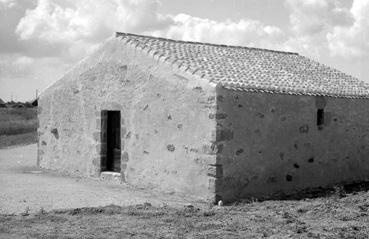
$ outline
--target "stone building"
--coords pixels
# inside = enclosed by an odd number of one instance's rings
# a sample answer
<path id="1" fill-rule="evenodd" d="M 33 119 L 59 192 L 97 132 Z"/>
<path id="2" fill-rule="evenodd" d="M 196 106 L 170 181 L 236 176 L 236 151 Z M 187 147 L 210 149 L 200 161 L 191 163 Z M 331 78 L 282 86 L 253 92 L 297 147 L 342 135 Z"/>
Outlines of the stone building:
<path id="1" fill-rule="evenodd" d="M 71 69 L 67 74 L 44 92 L 39 99 L 39 140 L 38 163 L 41 167 L 89 177 L 100 177 L 108 172 L 115 172 L 116 178 L 128 184 L 169 193 L 183 194 L 210 201 L 222 199 L 226 201 L 254 197 L 275 197 L 314 188 L 369 180 L 369 86 L 355 78 L 294 53 L 252 48 L 179 41 L 122 33 L 117 33 L 90 56 Z"/>

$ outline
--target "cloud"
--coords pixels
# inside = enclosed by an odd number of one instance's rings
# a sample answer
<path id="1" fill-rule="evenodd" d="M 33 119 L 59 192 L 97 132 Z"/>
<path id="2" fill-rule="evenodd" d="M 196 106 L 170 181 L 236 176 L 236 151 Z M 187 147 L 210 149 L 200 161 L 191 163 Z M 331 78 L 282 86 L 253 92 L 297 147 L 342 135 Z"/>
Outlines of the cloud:
<path id="1" fill-rule="evenodd" d="M 369 57 L 369 0 L 354 0 L 350 12 L 354 20 L 352 24 L 348 26 L 335 26 L 332 31 L 327 34 L 327 38 L 329 43 L 329 48 L 333 56 L 354 57 L 352 58 L 365 57 Z"/>
<path id="2" fill-rule="evenodd" d="M 319 57 L 323 54 L 328 54 L 332 57 L 341 57 L 343 60 L 348 58 L 357 59 L 361 57 L 369 57 L 369 0 L 352 0 L 352 6 L 342 5 L 343 1 L 333 0 L 286 0 L 286 5 L 290 11 L 290 20 L 291 36 L 285 44 L 289 47 L 294 48 L 308 55 L 314 54 L 315 57 Z"/>
<path id="3" fill-rule="evenodd" d="M 106 1 L 94 0 L 0 0 L 0 21 L 8 24 L 0 24 L 0 81 L 6 79 L 10 82 L 12 78 L 32 82 L 42 82 L 38 85 L 44 85 L 43 80 L 35 80 L 40 77 L 50 82 L 55 81 L 67 67 L 72 65 L 93 50 L 106 38 L 118 31 L 158 36 L 183 40 L 267 48 L 279 50 L 295 51 L 329 64 L 335 61 L 342 65 L 351 63 L 346 60 L 352 58 L 358 60 L 369 59 L 369 0 L 353 0 L 352 5 L 345 1 L 337 0 L 285 0 L 286 13 L 289 17 L 289 24 L 285 26 L 278 26 L 267 24 L 255 19 L 242 18 L 235 20 L 228 20 L 218 21 L 193 16 L 186 14 L 170 15 L 159 13 L 160 4 L 159 0 L 112 0 Z M 355 72 L 354 67 L 350 66 L 350 71 Z M 358 71 L 363 72 L 361 67 Z"/>
<path id="4" fill-rule="evenodd" d="M 137 32 L 139 33 L 155 29 L 155 30 L 167 27 L 172 21 L 169 17 L 158 14 L 159 3 L 155 0 L 114 0 L 110 1 L 92 0 L 82 0 L 78 1 L 70 0 L 38 0 L 37 5 L 32 9 L 27 10 L 24 16 L 20 20 L 15 31 L 21 41 L 29 45 L 28 51 L 30 55 L 39 56 L 59 56 L 73 60 L 77 60 L 83 55 L 87 54 L 106 38 L 110 36 L 116 31 Z"/>
<path id="5" fill-rule="evenodd" d="M 6 53 L 19 52 L 24 50 L 25 48 L 22 43 L 18 41 L 18 36 L 15 32 L 15 28 L 16 28 L 20 20 L 24 15 L 27 8 L 34 7 L 36 2 L 31 0 L 0 0 L 0 23 L 1 21 L 0 28 L 0 53 Z"/>
<path id="6" fill-rule="evenodd" d="M 88 54 L 94 49 L 106 38 L 118 31 L 160 36 L 184 40 L 199 41 L 235 45 L 244 45 L 269 48 L 280 48 L 286 37 L 281 28 L 264 24 L 260 21 L 248 19 L 218 21 L 190 16 L 185 14 L 171 15 L 160 14 L 158 10 L 160 5 L 157 0 L 113 0 L 109 1 L 93 0 L 43 0 L 33 1 L 33 4 L 26 4 L 25 0 L 6 0 L 7 6 L 13 6 L 1 15 L 5 21 L 9 12 L 14 17 L 11 26 L 5 29 L 0 28 L 0 43 L 2 34 L 6 36 L 3 40 L 7 44 L 6 51 L 0 49 L 0 80 L 3 86 L 0 92 L 4 94 L 12 87 L 14 93 L 26 95 L 27 86 L 23 89 L 15 86 L 22 82 L 26 85 L 41 89 L 58 79 L 67 68 Z"/>
<path id="7" fill-rule="evenodd" d="M 52 75 L 57 75 L 60 77 L 60 73 L 70 66 L 58 58 L 55 57 L 35 58 L 28 57 L 21 54 L 2 54 L 0 60 L 0 78 L 19 78 L 29 79 L 37 78 L 42 75 L 43 77 L 49 73 L 54 72 Z M 48 81 L 50 77 L 45 77 L 45 80 Z"/>
<path id="8" fill-rule="evenodd" d="M 176 39 L 258 47 L 295 51 L 317 58 L 327 53 L 333 56 L 352 57 L 359 57 L 366 54 L 368 50 L 368 36 L 369 0 L 354 0 L 351 8 L 338 0 L 285 0 L 285 5 L 289 11 L 290 26 L 287 31 L 275 26 L 265 24 L 257 20 L 244 18 L 236 21 L 227 20 L 223 21 L 216 21 L 204 18 L 195 17 L 187 14 L 169 15 L 160 14 L 158 10 L 160 6 L 158 0 L 113 0 L 109 1 L 93 0 L 38 0 L 33 7 L 27 6 L 29 10 L 18 13 L 25 15 L 21 18 L 15 18 L 13 22 L 13 35 L 8 28 L 6 34 L 0 34 L 0 41 L 13 45 L 15 49 L 22 49 L 26 55 L 34 57 L 60 57 L 70 62 L 75 62 L 95 48 L 102 41 L 117 31 L 128 32 L 166 37 Z M 25 5 L 21 0 L 0 0 L 2 4 L 9 6 Z M 17 41 L 10 41 L 2 36 L 8 36 L 18 36 Z M 14 23 L 18 20 L 17 24 L 14 31 Z M 5 49 L 13 49 L 10 45 Z"/>
<path id="9" fill-rule="evenodd" d="M 61 57 L 70 62 L 75 61 L 86 55 L 104 39 L 110 36 L 116 31 L 130 32 L 142 34 L 147 34 L 177 39 L 270 48 L 300 52 L 312 56 L 318 57 L 323 53 L 328 52 L 333 56 L 342 56 L 361 57 L 368 49 L 368 36 L 369 0 L 354 0 L 351 8 L 337 0 L 285 0 L 285 5 L 289 11 L 290 26 L 288 32 L 276 26 L 265 24 L 257 20 L 248 19 L 217 21 L 192 16 L 187 14 L 169 15 L 160 14 L 158 10 L 161 4 L 156 0 L 113 0 L 109 1 L 93 0 L 43 0 L 33 1 L 33 5 L 20 8 L 26 4 L 26 0 L 0 0 L 0 4 L 11 8 L 17 16 L 10 20 L 9 27 L 5 27 L 6 23 L 0 25 L 0 34 L 0 41 L 5 47 L 6 51 L 10 52 L 18 50 L 31 57 Z M 5 15 L 0 13 L 0 20 L 6 20 Z"/>
<path id="10" fill-rule="evenodd" d="M 33 99 L 36 89 L 42 90 L 44 89 L 57 79 L 61 77 L 70 66 L 69 64 L 59 58 L 55 57 L 33 58 L 25 56 L 21 54 L 2 54 L 0 58 L 0 98 L 9 99 L 11 92 L 19 100 L 28 100 Z"/>
<path id="11" fill-rule="evenodd" d="M 342 5 L 340 1 L 336 0 L 286 0 L 285 4 L 289 8 L 291 12 L 289 16 L 292 29 L 295 33 L 305 35 L 309 35 L 318 34 L 330 30 L 332 26 L 343 26 L 351 24 L 353 20 L 351 15 L 349 11 L 346 7 Z"/>
<path id="12" fill-rule="evenodd" d="M 11 8 L 15 6 L 16 5 L 16 1 L 14 0 L 0 0 L 0 7 L 3 8 Z"/>
<path id="13" fill-rule="evenodd" d="M 247 19 L 242 19 L 237 22 L 228 20 L 220 22 L 202 18 L 195 17 L 185 14 L 179 14 L 172 17 L 174 24 L 170 25 L 167 29 L 153 32 L 153 35 L 177 39 L 189 41 L 195 41 L 215 43 L 234 45 L 241 45 L 263 47 L 277 47 L 286 38 L 283 32 L 279 27 L 266 25 L 259 21 Z"/>
<path id="14" fill-rule="evenodd" d="M 23 40 L 36 38 L 50 42 L 59 42 L 68 43 L 83 39 L 86 41 L 97 42 L 112 34 L 115 30 L 134 31 L 141 32 L 164 27 L 170 23 L 170 19 L 157 13 L 158 3 L 156 0 L 115 0 L 111 1 L 91 0 L 83 0 L 77 1 L 67 0 L 63 1 L 59 0 L 39 0 L 36 8 L 28 11 L 24 17 L 20 21 L 16 31 Z"/>
<path id="15" fill-rule="evenodd" d="M 74 1 L 70 0 L 63 1 L 59 0 L 39 0 L 37 6 L 33 10 L 28 10 L 17 26 L 16 31 L 22 41 L 44 41 L 43 49 L 48 49 L 48 44 L 54 46 L 54 49 L 60 49 L 61 55 L 77 58 L 87 53 L 105 38 L 117 31 L 140 33 L 185 40 L 214 42 L 218 43 L 267 47 L 271 47 L 283 40 L 284 34 L 278 27 L 266 25 L 256 20 L 241 19 L 237 23 L 229 20 L 221 22 L 191 16 L 184 14 L 179 14 L 175 16 L 158 14 L 159 2 L 155 0 L 115 0 L 111 1 L 91 0 Z M 45 50 L 45 56 L 53 49 Z M 72 46 L 79 51 L 71 50 Z"/>

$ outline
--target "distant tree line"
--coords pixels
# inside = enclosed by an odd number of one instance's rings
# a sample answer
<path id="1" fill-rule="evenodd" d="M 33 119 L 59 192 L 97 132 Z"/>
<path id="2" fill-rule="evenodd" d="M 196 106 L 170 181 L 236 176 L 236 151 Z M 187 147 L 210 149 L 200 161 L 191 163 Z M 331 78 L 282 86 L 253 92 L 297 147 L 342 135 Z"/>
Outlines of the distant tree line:
<path id="1" fill-rule="evenodd" d="M 19 102 L 11 101 L 5 102 L 0 99 L 0 108 L 30 108 L 37 107 L 38 105 L 38 99 L 36 99 L 32 101 L 23 102 L 17 101 Z"/>

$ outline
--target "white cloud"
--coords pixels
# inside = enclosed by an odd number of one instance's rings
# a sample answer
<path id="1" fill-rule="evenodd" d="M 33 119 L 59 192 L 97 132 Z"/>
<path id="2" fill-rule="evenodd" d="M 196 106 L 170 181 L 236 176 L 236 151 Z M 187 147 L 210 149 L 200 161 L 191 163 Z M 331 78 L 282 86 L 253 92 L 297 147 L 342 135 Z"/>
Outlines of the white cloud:
<path id="1" fill-rule="evenodd" d="M 13 63 L 14 66 L 26 66 L 31 65 L 34 61 L 34 59 L 27 56 L 20 56 L 16 58 Z"/>
<path id="2" fill-rule="evenodd" d="M 110 1 L 92 0 L 82 0 L 78 1 L 70 0 L 38 0 L 37 6 L 31 10 L 27 10 L 24 17 L 19 22 L 16 31 L 22 41 L 30 43 L 28 51 L 32 54 L 50 56 L 57 54 L 62 57 L 77 60 L 86 54 L 104 39 L 110 36 L 117 31 L 139 33 L 185 40 L 200 41 L 271 48 L 280 48 L 285 37 L 281 29 L 275 26 L 266 25 L 259 21 L 246 19 L 242 19 L 237 22 L 228 20 L 222 22 L 180 14 L 175 16 L 158 14 L 159 2 L 156 0 L 114 0 Z"/>
<path id="3" fill-rule="evenodd" d="M 286 12 L 289 16 L 289 25 L 282 27 L 266 24 L 258 20 L 243 18 L 236 20 L 215 21 L 210 19 L 191 16 L 187 14 L 167 15 L 159 13 L 159 0 L 37 0 L 0 0 L 0 21 L 9 23 L 0 25 L 0 46 L 0 80 L 9 79 L 13 76 L 17 79 L 42 78 L 52 82 L 60 75 L 65 68 L 87 55 L 100 43 L 106 38 L 118 31 L 159 36 L 184 40 L 196 41 L 267 48 L 281 50 L 295 51 L 327 63 L 338 58 L 345 60 L 349 58 L 362 59 L 369 57 L 369 0 L 352 0 L 354 4 L 348 6 L 344 0 L 285 0 Z M 59 73 L 53 75 L 53 69 Z"/>
<path id="4" fill-rule="evenodd" d="M 170 22 L 169 18 L 157 13 L 158 3 L 156 0 L 115 0 L 111 1 L 91 0 L 82 0 L 78 1 L 68 0 L 64 1 L 58 0 L 39 0 L 36 8 L 28 11 L 24 17 L 20 21 L 16 31 L 23 40 L 36 38 L 50 42 L 59 42 L 68 43 L 83 39 L 83 40 L 95 42 L 100 41 L 110 35 L 115 31 L 131 31 L 142 32 L 167 26 Z"/>
<path id="5" fill-rule="evenodd" d="M 53 82 L 63 75 L 66 70 L 70 67 L 70 65 L 56 57 L 34 58 L 27 57 L 20 54 L 2 54 L 0 57 L 0 98 L 9 99 L 11 92 L 19 100 L 28 100 L 33 99 L 36 89 L 43 90 Z"/>
<path id="6" fill-rule="evenodd" d="M 332 31 L 327 34 L 327 38 L 329 42 L 329 48 L 333 56 L 354 57 L 369 57 L 369 0 L 354 0 L 350 12 L 354 20 L 352 24 L 348 26 L 335 26 Z"/>
<path id="7" fill-rule="evenodd" d="M 285 36 L 280 28 L 263 24 L 259 21 L 254 20 L 242 19 L 237 22 L 234 22 L 229 20 L 221 22 L 202 18 L 195 17 L 185 14 L 180 14 L 172 17 L 174 24 L 170 25 L 167 29 L 152 32 L 154 35 L 159 36 L 190 41 L 195 41 L 217 43 L 233 45 L 255 46 L 260 47 L 277 47 L 284 40 Z"/>
<path id="8" fill-rule="evenodd" d="M 286 0 L 286 4 L 291 12 L 289 17 L 292 29 L 295 33 L 305 35 L 318 34 L 325 31 L 329 31 L 332 26 L 336 26 L 347 25 L 352 22 L 352 18 L 350 13 L 348 9 L 343 6 L 340 1 L 336 0 Z"/>
<path id="9" fill-rule="evenodd" d="M 259 21 L 247 19 L 242 19 L 238 21 L 218 21 L 190 16 L 185 14 L 171 15 L 163 15 L 158 12 L 159 4 L 158 0 L 113 0 L 109 1 L 93 0 L 40 0 L 36 1 L 22 0 L 1 0 L 0 4 L 5 4 L 15 6 L 9 10 L 0 10 L 0 19 L 7 20 L 9 15 L 13 16 L 10 26 L 0 25 L 0 43 L 4 43 L 5 48 L 0 50 L 0 81 L 7 81 L 7 85 L 14 87 L 22 81 L 27 85 L 37 85 L 41 88 L 58 79 L 66 68 L 85 56 L 106 38 L 118 31 L 161 36 L 185 40 L 252 46 L 271 48 L 275 48 L 283 43 L 286 35 L 278 27 L 266 25 Z M 3 87 L 1 91 L 9 90 Z"/>
<path id="10" fill-rule="evenodd" d="M 289 10 L 290 30 L 286 32 L 276 26 L 268 25 L 256 20 L 248 19 L 217 21 L 191 16 L 187 14 L 169 15 L 163 15 L 158 12 L 159 4 L 158 0 L 113 0 L 109 1 L 93 0 L 39 0 L 34 8 L 28 9 L 16 28 L 16 32 L 26 47 L 27 54 L 37 56 L 59 56 L 71 61 L 75 61 L 88 54 L 97 44 L 117 31 L 139 33 L 178 39 L 237 45 L 241 45 L 295 51 L 317 58 L 328 52 L 334 56 L 361 56 L 368 50 L 369 34 L 369 0 L 353 0 L 353 4 L 351 9 L 338 0 L 285 0 L 285 4 Z M 20 0 L 0 0 L 2 2 L 13 3 Z"/>
<path id="11" fill-rule="evenodd" d="M 0 0 L 0 8 L 11 8 L 15 6 L 16 4 L 16 0 Z"/>
<path id="12" fill-rule="evenodd" d="M 78 1 L 70 0 L 38 0 L 36 8 L 28 9 L 16 28 L 16 32 L 21 40 L 30 44 L 28 50 L 30 54 L 42 56 L 60 56 L 75 61 L 87 54 L 106 38 L 110 36 L 117 31 L 134 32 L 141 33 L 164 28 L 173 22 L 169 17 L 158 14 L 157 10 L 159 3 L 155 0 L 113 0 L 109 1 L 93 0 L 82 0 Z"/>
<path id="13" fill-rule="evenodd" d="M 369 0 L 353 0 L 351 8 L 346 5 L 342 5 L 343 1 L 335 0 L 286 0 L 286 5 L 290 10 L 290 26 L 292 31 L 292 35 L 286 43 L 287 46 L 294 48 L 301 52 L 311 56 L 312 55 L 317 58 L 327 54 L 333 57 L 342 57 L 342 59 L 366 57 L 369 57 Z"/>

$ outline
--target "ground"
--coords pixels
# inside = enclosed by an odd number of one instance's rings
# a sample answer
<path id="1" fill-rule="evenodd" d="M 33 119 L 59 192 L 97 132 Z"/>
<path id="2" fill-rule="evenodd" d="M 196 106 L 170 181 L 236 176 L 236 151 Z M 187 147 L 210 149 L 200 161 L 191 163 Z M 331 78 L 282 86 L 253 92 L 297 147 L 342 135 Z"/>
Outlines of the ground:
<path id="1" fill-rule="evenodd" d="M 171 195 L 163 195 L 153 192 L 147 192 L 121 184 L 106 183 L 96 179 L 92 179 L 76 177 L 70 177 L 51 171 L 43 170 L 36 167 L 37 149 L 37 145 L 33 144 L 28 146 L 14 147 L 0 150 L 0 213 L 7 214 L 15 213 L 18 214 L 25 211 L 34 212 L 41 210 L 50 210 L 54 209 L 102 206 L 112 204 L 124 206 L 150 201 L 154 205 L 159 206 L 165 203 L 169 205 L 184 205 L 187 200 Z"/>
<path id="2" fill-rule="evenodd" d="M 163 195 L 130 188 L 124 185 L 115 185 L 95 180 L 69 177 L 60 175 L 54 172 L 40 170 L 34 166 L 36 154 L 36 145 L 0 149 L 0 238 L 266 238 L 369 238 L 369 193 L 364 191 L 347 194 L 339 190 L 331 195 L 313 199 L 257 202 L 243 202 L 222 206 L 207 205 L 199 203 L 187 204 L 184 198 L 178 198 L 172 195 Z"/>

